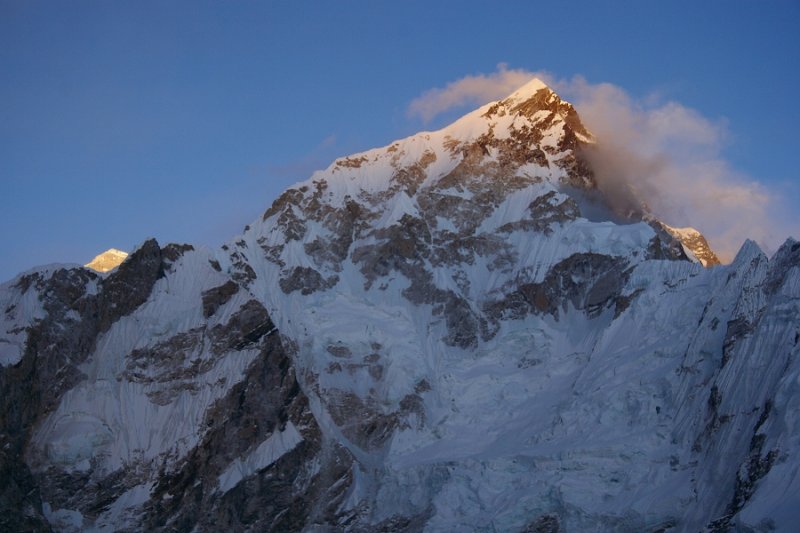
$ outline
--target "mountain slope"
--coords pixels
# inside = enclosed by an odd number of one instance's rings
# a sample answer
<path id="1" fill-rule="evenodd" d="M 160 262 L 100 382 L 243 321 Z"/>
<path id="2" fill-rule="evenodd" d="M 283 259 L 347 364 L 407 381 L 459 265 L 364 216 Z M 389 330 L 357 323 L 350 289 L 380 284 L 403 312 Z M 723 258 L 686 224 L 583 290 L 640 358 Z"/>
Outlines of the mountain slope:
<path id="1" fill-rule="evenodd" d="M 573 108 L 536 79 L 505 99 L 484 106 L 440 131 L 421 133 L 381 148 L 346 157 L 289 190 L 239 236 L 217 251 L 148 242 L 105 278 L 84 269 L 53 267 L 28 273 L 0 287 L 3 412 L 0 422 L 6 446 L 1 467 L 11 473 L 0 492 L 6 527 L 113 530 L 170 530 L 445 531 L 676 530 L 793 527 L 798 443 L 793 424 L 800 314 L 800 244 L 790 240 L 770 259 L 748 241 L 731 265 L 703 268 L 713 257 L 699 252 L 702 237 L 644 217 L 623 224 L 583 215 L 583 207 L 599 198 L 591 170 L 580 156 L 580 146 L 593 140 Z"/>

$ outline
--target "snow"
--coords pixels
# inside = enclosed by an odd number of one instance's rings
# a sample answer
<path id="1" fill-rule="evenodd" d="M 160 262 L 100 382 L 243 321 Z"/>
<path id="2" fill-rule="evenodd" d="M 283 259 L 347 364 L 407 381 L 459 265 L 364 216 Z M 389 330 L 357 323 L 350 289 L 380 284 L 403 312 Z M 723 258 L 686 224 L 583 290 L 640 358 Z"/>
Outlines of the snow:
<path id="1" fill-rule="evenodd" d="M 694 228 L 690 227 L 680 228 L 672 227 L 666 224 L 662 223 L 665 228 L 672 234 L 682 240 L 687 239 L 696 238 L 702 235 L 700 232 Z"/>
<path id="2" fill-rule="evenodd" d="M 62 533 L 76 533 L 85 531 L 84 519 L 81 513 L 77 511 L 65 509 L 52 509 L 49 503 L 43 501 L 42 508 L 43 512 L 51 527 Z"/>
<path id="3" fill-rule="evenodd" d="M 524 85 L 517 89 L 506 98 L 502 99 L 504 100 L 508 99 L 517 100 L 524 100 L 531 97 L 538 91 L 542 89 L 550 89 L 541 79 L 534 77 Z"/>
<path id="4" fill-rule="evenodd" d="M 51 276 L 56 271 L 66 266 L 58 264 L 54 264 L 34 269 L 19 275 L 10 281 L 0 285 L 0 302 L 4 303 L 0 311 L 0 366 L 10 366 L 19 362 L 24 354 L 27 337 L 27 328 L 31 326 L 38 320 L 45 318 L 46 314 L 38 293 L 35 289 L 30 287 L 23 293 L 18 285 L 24 276 L 32 274 L 39 274 L 45 279 Z"/>
<path id="5" fill-rule="evenodd" d="M 264 303 L 284 339 L 297 346 L 292 362 L 324 441 L 342 443 L 358 461 L 344 508 L 355 509 L 369 499 L 374 523 L 398 514 L 432 513 L 426 531 L 521 531 L 542 514 L 557 513 L 563 530 L 654 530 L 673 520 L 679 530 L 698 531 L 726 512 L 741 464 L 748 460 L 754 427 L 767 400 L 775 401 L 773 411 L 759 431 L 766 437 L 762 455 L 774 449 L 782 453 L 733 523 L 759 528 L 766 517 L 782 531 L 796 524 L 800 441 L 797 318 L 800 314 L 800 267 L 789 267 L 777 288 L 767 290 L 774 266 L 751 240 L 746 243 L 732 264 L 709 270 L 689 261 L 645 260 L 655 230 L 644 222 L 623 225 L 584 218 L 554 222 L 545 230 L 498 228 L 530 219 L 530 203 L 551 192 L 553 206 L 567 199 L 557 154 L 549 154 L 550 168 L 528 165 L 517 170 L 532 183 L 509 192 L 488 210 L 472 235 L 501 242 L 511 258 L 503 264 L 495 250 L 482 255 L 468 248 L 468 259 L 436 262 L 415 256 L 415 270 L 427 273 L 434 287 L 466 302 L 467 309 L 491 334 L 478 331 L 476 345 L 464 348 L 447 344 L 448 318 L 440 300 L 418 305 L 403 294 L 413 283 L 397 269 L 368 285 L 351 252 L 382 237 L 355 238 L 344 261 L 316 261 L 306 246 L 332 233 L 324 224 L 308 220 L 302 239 L 287 239 L 277 223 L 281 214 L 254 223 L 228 246 L 242 254 L 257 276 L 209 319 L 203 318 L 202 293 L 227 281 L 234 268 L 230 254 L 202 249 L 185 255 L 155 287 L 149 302 L 119 321 L 98 340 L 96 350 L 80 369 L 87 375 L 36 428 L 32 442 L 38 453 L 68 472 L 108 473 L 127 465 L 174 465 L 201 440 L 205 412 L 240 380 L 257 350 L 213 354 L 206 339 L 186 357 L 213 362 L 208 371 L 186 379 L 187 387 L 161 406 L 148 396 L 164 384 L 138 382 L 124 377 L 132 354 L 182 334 L 226 323 L 250 297 Z M 309 197 L 324 180 L 323 206 L 338 208 L 353 200 L 377 214 L 371 223 L 376 230 L 394 226 L 406 215 L 422 217 L 418 198 L 391 188 L 395 170 L 435 154 L 417 191 L 429 191 L 459 163 L 446 146 L 449 141 L 468 142 L 492 129 L 501 138 L 510 125 L 543 117 L 483 117 L 490 103 L 437 132 L 426 132 L 336 162 L 295 187 Z M 591 314 L 569 299 L 557 303 L 558 316 L 533 311 L 493 319 L 486 310 L 490 304 L 517 296 L 520 284 L 545 282 L 555 265 L 576 254 L 601 254 L 625 264 L 616 274 L 624 287 Z M 376 412 L 398 418 L 397 429 L 383 447 L 364 450 L 346 436 L 347 424 L 361 424 L 357 410 L 340 426 L 332 414 L 334 393 L 353 395 Z M 222 494 L 293 450 L 304 439 L 292 422 L 231 463 L 217 479 Z M 147 479 L 121 496 L 94 526 L 105 529 L 126 521 L 148 497 L 154 479 Z M 8 284 L 0 286 L 0 302 L 16 302 L 22 312 L 2 323 L 7 329 L 23 326 L 43 315 L 34 290 L 23 294 Z M 294 267 L 312 268 L 339 281 L 327 290 L 283 292 L 279 281 Z M 0 345 L 0 364 L 15 364 L 24 345 L 24 334 L 8 334 Z M 47 511 L 54 519 L 80 527 L 81 515 L 69 510 Z M 508 98 L 521 101 L 546 86 L 534 79 Z M 435 212 L 436 230 L 457 232 L 457 221 Z M 261 255 L 261 245 L 283 245 L 279 264 Z M 473 201 L 473 191 L 458 184 L 440 193 Z M 556 146 L 564 125 L 557 121 L 541 142 Z M 753 326 L 731 345 L 730 325 L 742 322 Z M 410 397 L 419 401 L 421 412 L 405 413 L 401 405 Z M 698 238 L 696 229 L 667 227 L 681 238 Z M 222 274 L 208 266 L 212 259 L 223 265 Z"/>
<path id="6" fill-rule="evenodd" d="M 254 450 L 244 458 L 239 458 L 232 462 L 226 470 L 218 478 L 219 488 L 222 492 L 227 492 L 242 480 L 275 462 L 282 456 L 296 447 L 303 439 L 299 432 L 291 422 L 287 422 L 285 429 L 281 431 L 276 431 L 265 440 Z"/>

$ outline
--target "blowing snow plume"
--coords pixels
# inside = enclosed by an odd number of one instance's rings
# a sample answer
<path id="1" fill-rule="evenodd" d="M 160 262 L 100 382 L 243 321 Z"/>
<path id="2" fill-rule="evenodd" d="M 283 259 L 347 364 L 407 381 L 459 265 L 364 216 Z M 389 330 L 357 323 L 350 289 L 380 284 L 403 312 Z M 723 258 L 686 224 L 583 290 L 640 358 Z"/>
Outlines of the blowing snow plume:
<path id="1" fill-rule="evenodd" d="M 461 106 L 503 98 L 532 77 L 541 78 L 563 97 L 573 102 L 583 121 L 595 137 L 597 143 L 583 152 L 593 169 L 598 186 L 615 212 L 623 215 L 640 212 L 644 207 L 660 220 L 672 226 L 693 226 L 701 231 L 724 262 L 730 261 L 745 239 L 755 240 L 768 253 L 773 251 L 791 234 L 797 234 L 797 224 L 780 198 L 752 178 L 734 170 L 721 155 L 726 134 L 725 123 L 711 121 L 696 111 L 671 101 L 665 103 L 651 97 L 645 102 L 634 99 L 622 89 L 609 83 L 592 84 L 579 76 L 564 81 L 546 73 L 507 68 L 506 64 L 499 64 L 496 73 L 467 76 L 440 88 L 428 90 L 409 104 L 408 114 L 429 121 L 441 113 Z"/>

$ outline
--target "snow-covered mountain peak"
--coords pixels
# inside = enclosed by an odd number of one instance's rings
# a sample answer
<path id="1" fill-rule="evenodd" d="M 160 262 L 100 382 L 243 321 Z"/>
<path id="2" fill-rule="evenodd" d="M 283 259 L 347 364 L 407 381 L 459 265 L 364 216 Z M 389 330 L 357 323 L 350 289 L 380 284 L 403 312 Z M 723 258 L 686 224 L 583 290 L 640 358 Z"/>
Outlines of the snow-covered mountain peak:
<path id="1" fill-rule="evenodd" d="M 102 273 L 107 272 L 117 267 L 128 257 L 129 253 L 113 248 L 111 248 L 98 255 L 91 261 L 84 266 L 86 267 Z"/>
<path id="2" fill-rule="evenodd" d="M 536 79 L 506 98 L 483 106 L 439 131 L 419 133 L 384 147 L 345 157 L 286 191 L 267 211 L 220 250 L 146 241 L 118 268 L 103 276 L 76 265 L 55 265 L 24 273 L 0 289 L 0 472 L 0 530 L 117 531 L 207 530 L 310 531 L 660 531 L 793 530 L 797 522 L 800 436 L 796 420 L 800 405 L 800 243 L 790 239 L 769 259 L 749 240 L 732 264 L 704 270 L 716 259 L 698 230 L 666 226 L 647 213 L 619 224 L 586 205 L 598 191 L 579 147 L 592 141 L 573 107 Z"/>
<path id="3" fill-rule="evenodd" d="M 437 131 L 421 132 L 383 147 L 336 159 L 327 169 L 316 173 L 301 186 L 323 181 L 332 188 L 333 197 L 343 201 L 345 196 L 364 191 L 371 193 L 393 189 L 393 181 L 397 182 L 399 174 L 425 174 L 430 180 L 415 179 L 410 191 L 412 195 L 423 180 L 430 186 L 438 178 L 450 173 L 465 158 L 471 163 L 485 161 L 482 177 L 489 181 L 500 171 L 506 175 L 523 173 L 560 184 L 566 182 L 582 187 L 592 187 L 592 179 L 588 170 L 578 159 L 576 150 L 581 143 L 592 142 L 592 136 L 583 125 L 574 108 L 538 79 L 534 79 L 504 99 L 486 104 Z"/>
<path id="4" fill-rule="evenodd" d="M 525 100 L 533 96 L 541 90 L 546 89 L 553 92 L 547 84 L 537 77 L 535 77 L 515 90 L 505 98 L 502 100 L 517 100 L 515 101 Z"/>
<path id="5" fill-rule="evenodd" d="M 761 248 L 754 240 L 746 239 L 742 246 L 737 253 L 732 262 L 735 265 L 740 265 L 749 263 L 757 259 L 766 259 L 766 256 Z"/>
<path id="6" fill-rule="evenodd" d="M 441 383 L 438 370 L 445 360 L 480 357 L 526 320 L 545 320 L 560 324 L 574 311 L 579 322 L 621 312 L 627 304 L 617 298 L 633 268 L 648 259 L 687 259 L 674 238 L 644 222 L 624 225 L 585 219 L 572 193 L 595 187 L 591 170 L 579 157 L 578 146 L 591 140 L 574 109 L 536 79 L 507 98 L 481 107 L 439 131 L 423 132 L 383 147 L 345 157 L 285 192 L 242 236 L 229 242 L 219 266 L 235 280 L 260 297 L 295 353 L 305 387 L 319 392 L 320 406 L 352 442 L 354 454 L 369 453 L 385 445 L 384 436 L 360 437 L 364 425 L 373 423 L 415 427 L 420 421 L 416 406 L 423 384 Z M 454 391 L 435 390 L 449 397 Z"/>
<path id="7" fill-rule="evenodd" d="M 592 173 L 578 155 L 577 149 L 581 143 L 591 142 L 591 136 L 582 124 L 573 107 L 562 100 L 538 79 L 534 79 L 505 99 L 487 104 L 437 131 L 421 132 L 383 147 L 336 159 L 327 169 L 317 172 L 308 180 L 287 191 L 267 213 L 271 213 L 289 198 L 314 197 L 314 205 L 320 203 L 342 208 L 348 198 L 373 211 L 377 205 L 393 203 L 401 191 L 415 199 L 421 191 L 448 190 L 457 194 L 472 196 L 481 190 L 492 189 L 497 193 L 508 193 L 521 187 L 523 183 L 549 183 L 555 189 L 567 184 L 579 188 L 593 188 Z"/>
<path id="8" fill-rule="evenodd" d="M 355 262 L 355 269 L 364 272 L 373 266 L 361 265 L 367 250 L 382 240 L 394 241 L 406 233 L 419 247 L 421 266 L 434 267 L 465 262 L 472 268 L 478 255 L 493 265 L 513 261 L 514 254 L 488 259 L 518 238 L 551 243 L 554 255 L 540 262 L 540 271 L 561 254 L 580 249 L 595 252 L 609 251 L 641 258 L 669 249 L 664 257 L 684 257 L 675 235 L 662 230 L 657 236 L 649 225 L 613 228 L 617 241 L 601 243 L 593 237 L 578 245 L 588 233 L 567 231 L 577 248 L 564 247 L 549 239 L 553 232 L 586 223 L 574 195 L 596 188 L 592 171 L 580 155 L 580 145 L 593 141 L 574 108 L 536 78 L 506 98 L 483 106 L 438 131 L 420 133 L 379 148 L 337 159 L 327 168 L 286 191 L 244 235 L 229 244 L 233 268 L 240 265 L 247 280 L 259 277 L 257 267 L 243 266 L 246 255 L 240 243 L 264 250 L 268 263 L 279 267 L 278 277 L 286 287 L 301 286 L 303 292 L 335 287 L 347 263 Z M 540 234 L 525 233 L 535 227 Z M 494 244 L 477 247 L 488 240 Z"/>
<path id="9" fill-rule="evenodd" d="M 721 264 L 719 259 L 710 247 L 704 236 L 697 229 L 690 227 L 680 228 L 672 227 L 664 223 L 658 223 L 671 235 L 680 241 L 686 251 L 705 267 L 715 266 Z"/>

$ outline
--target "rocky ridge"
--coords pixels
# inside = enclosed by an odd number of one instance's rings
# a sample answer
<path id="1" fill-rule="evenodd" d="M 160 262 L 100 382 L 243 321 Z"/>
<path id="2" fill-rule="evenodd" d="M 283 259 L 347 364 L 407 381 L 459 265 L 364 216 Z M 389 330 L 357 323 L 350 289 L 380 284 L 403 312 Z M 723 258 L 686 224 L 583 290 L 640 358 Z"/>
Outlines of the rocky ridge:
<path id="1" fill-rule="evenodd" d="M 770 260 L 749 241 L 730 265 L 703 268 L 714 256 L 701 236 L 648 219 L 620 223 L 584 218 L 581 207 L 596 189 L 591 169 L 580 157 L 580 146 L 593 141 L 573 107 L 536 79 L 503 100 L 488 104 L 438 132 L 424 132 L 378 149 L 343 158 L 287 191 L 240 236 L 218 250 L 146 242 L 110 275 L 61 265 L 37 269 L 0 286 L 0 387 L 3 392 L 0 527 L 11 530 L 185 531 L 214 529 L 292 531 L 678 531 L 791 528 L 795 518 L 799 439 L 793 422 L 799 395 L 800 244 L 790 239 Z"/>

